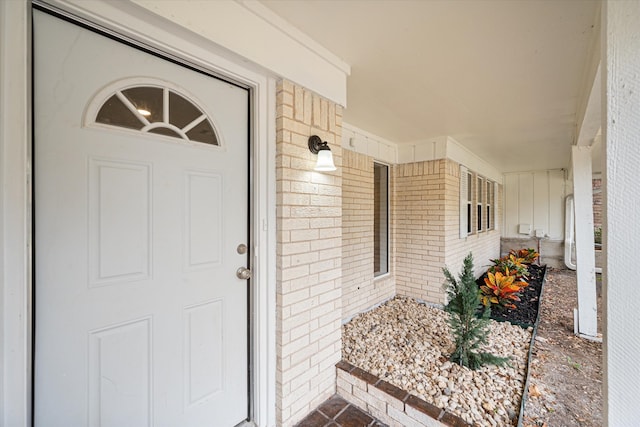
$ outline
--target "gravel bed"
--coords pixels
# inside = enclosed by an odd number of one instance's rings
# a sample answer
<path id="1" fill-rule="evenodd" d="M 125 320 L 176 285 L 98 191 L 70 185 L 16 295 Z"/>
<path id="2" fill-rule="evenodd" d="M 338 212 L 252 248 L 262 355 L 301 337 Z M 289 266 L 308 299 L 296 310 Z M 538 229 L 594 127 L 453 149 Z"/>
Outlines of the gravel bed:
<path id="1" fill-rule="evenodd" d="M 397 297 L 371 311 L 358 315 L 343 327 L 343 340 L 342 355 L 344 360 L 389 382 L 424 400 L 459 416 L 469 423 L 480 426 L 507 426 L 516 424 L 524 384 L 529 344 L 532 332 L 505 322 L 490 321 L 489 343 L 484 350 L 500 356 L 510 356 L 510 367 L 486 366 L 474 371 L 449 362 L 447 356 L 452 352 L 454 343 L 447 320 L 449 315 L 442 310 L 422 304 L 411 298 Z"/>

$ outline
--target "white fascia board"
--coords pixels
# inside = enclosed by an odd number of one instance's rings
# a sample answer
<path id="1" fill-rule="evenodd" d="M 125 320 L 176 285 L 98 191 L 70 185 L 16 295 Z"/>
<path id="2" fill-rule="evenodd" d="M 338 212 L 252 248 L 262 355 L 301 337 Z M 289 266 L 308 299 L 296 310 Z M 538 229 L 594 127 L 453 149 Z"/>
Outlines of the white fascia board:
<path id="1" fill-rule="evenodd" d="M 254 0 L 234 0 L 238 3 L 242 5 L 249 10 L 269 23 L 278 30 L 307 47 L 307 48 L 323 58 L 347 75 L 350 75 L 350 66 L 326 48 L 282 18 L 270 9 L 264 6 L 260 1 Z"/>
<path id="2" fill-rule="evenodd" d="M 397 163 L 401 164 L 442 159 L 449 159 L 465 166 L 470 170 L 500 184 L 503 184 L 503 173 L 462 145 L 453 138 L 449 136 L 440 136 L 417 142 L 397 144 Z"/>
<path id="3" fill-rule="evenodd" d="M 600 130 L 602 122 L 601 114 L 602 108 L 601 102 L 602 94 L 602 87 L 601 60 L 602 56 L 601 27 L 601 11 L 599 6 L 598 10 L 594 18 L 592 38 L 590 42 L 587 63 L 584 68 L 582 80 L 580 87 L 580 96 L 576 117 L 576 125 L 573 145 L 588 146 L 592 144 L 593 139 Z"/>
<path id="4" fill-rule="evenodd" d="M 398 164 L 410 163 L 415 161 L 415 145 L 411 144 L 398 144 Z"/>
<path id="5" fill-rule="evenodd" d="M 135 4 L 167 20 L 179 25 L 260 66 L 279 76 L 305 87 L 346 108 L 347 96 L 346 78 L 350 73 L 350 66 L 264 6 L 255 1 L 243 1 L 221 0 L 216 1 L 144 0 L 130 0 Z"/>
<path id="6" fill-rule="evenodd" d="M 602 104 L 601 97 L 602 93 L 601 84 L 601 68 L 598 64 L 585 109 L 578 127 L 578 132 L 576 145 L 581 146 L 588 146 L 593 145 L 600 134 L 602 125 Z"/>
<path id="7" fill-rule="evenodd" d="M 503 173 L 462 145 L 451 137 L 447 137 L 446 150 L 446 157 L 456 162 L 464 165 L 474 172 L 502 185 L 503 181 Z"/>
<path id="8" fill-rule="evenodd" d="M 376 160 L 389 164 L 394 164 L 398 163 L 398 145 L 395 143 L 347 123 L 343 122 L 342 129 L 342 139 L 341 144 L 344 149 L 357 152 L 372 157 Z"/>
<path id="9" fill-rule="evenodd" d="M 112 1 L 102 0 L 41 0 L 48 4 L 92 22 L 106 23 L 106 29 L 125 36 L 135 35 L 136 39 L 154 47 L 161 46 L 166 52 L 168 43 L 159 33 L 163 29 L 176 33 L 175 44 L 176 52 L 182 53 L 184 41 L 189 42 L 196 62 L 201 62 L 212 53 L 229 61 L 229 67 L 222 63 L 208 64 L 210 69 L 217 69 L 225 75 L 236 78 L 233 65 L 243 61 L 245 67 L 261 73 L 283 78 L 305 87 L 334 102 L 346 107 L 347 78 L 351 68 L 332 54 L 286 22 L 272 22 L 268 19 L 280 19 L 274 14 L 257 15 L 260 6 L 253 2 L 242 3 L 231 0 L 207 1 L 194 1 L 172 0 L 163 1 L 141 0 Z M 286 26 L 287 30 L 278 28 L 278 24 Z M 180 53 L 182 59 L 192 59 Z M 237 76 L 237 81 L 243 81 L 242 76 Z M 194 46 L 200 47 L 197 52 Z"/>
<path id="10" fill-rule="evenodd" d="M 432 160 L 441 159 L 446 157 L 446 152 L 447 137 L 439 137 L 429 141 L 428 141 L 415 145 L 414 153 L 416 161 L 427 161 Z"/>
<path id="11" fill-rule="evenodd" d="M 409 163 L 436 160 L 446 158 L 447 152 L 446 148 L 447 140 L 447 136 L 440 136 L 417 142 L 398 144 L 398 155 L 399 163 Z"/>

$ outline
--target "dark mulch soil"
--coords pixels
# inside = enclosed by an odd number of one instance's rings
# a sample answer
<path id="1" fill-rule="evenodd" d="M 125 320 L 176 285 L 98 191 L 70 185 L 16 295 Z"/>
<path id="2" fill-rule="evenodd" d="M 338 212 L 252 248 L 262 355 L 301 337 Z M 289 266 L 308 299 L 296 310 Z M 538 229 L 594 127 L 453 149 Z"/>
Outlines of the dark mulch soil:
<path id="1" fill-rule="evenodd" d="M 517 308 L 513 309 L 493 307 L 490 318 L 499 321 L 507 321 L 511 323 L 525 327 L 533 326 L 536 320 L 538 311 L 538 304 L 546 267 L 545 265 L 539 266 L 535 264 L 528 266 L 529 274 L 527 281 L 529 284 L 523 291 L 520 296 L 521 301 L 515 303 Z M 484 284 L 485 274 L 477 280 L 478 285 Z"/>

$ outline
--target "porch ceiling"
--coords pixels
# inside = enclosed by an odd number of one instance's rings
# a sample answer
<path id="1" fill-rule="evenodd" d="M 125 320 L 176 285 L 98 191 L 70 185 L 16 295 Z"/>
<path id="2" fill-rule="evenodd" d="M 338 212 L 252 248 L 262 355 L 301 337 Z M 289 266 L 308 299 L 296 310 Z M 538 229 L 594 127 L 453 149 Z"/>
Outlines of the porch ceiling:
<path id="1" fill-rule="evenodd" d="M 577 119 L 589 93 L 588 72 L 591 52 L 600 29 L 595 25 L 600 1 L 590 0 L 524 0 L 520 1 L 472 0 L 447 1 L 365 0 L 262 0 L 263 4 L 351 65 L 351 75 L 348 80 L 348 104 L 343 116 L 346 122 L 399 144 L 424 141 L 436 136 L 449 135 L 504 172 L 568 167 L 570 148 L 576 137 Z"/>

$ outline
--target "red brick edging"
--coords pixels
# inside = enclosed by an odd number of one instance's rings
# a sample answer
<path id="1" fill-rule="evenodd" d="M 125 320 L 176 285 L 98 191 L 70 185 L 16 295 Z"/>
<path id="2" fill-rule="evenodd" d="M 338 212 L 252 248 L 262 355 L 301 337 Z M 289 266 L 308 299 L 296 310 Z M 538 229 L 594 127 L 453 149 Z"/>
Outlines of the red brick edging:
<path id="1" fill-rule="evenodd" d="M 368 411 L 374 416 L 384 422 L 392 421 L 406 425 L 419 423 L 426 426 L 442 425 L 456 427 L 467 427 L 472 426 L 458 416 L 446 411 L 415 396 L 343 360 L 336 364 L 338 383 L 338 394 L 358 407 L 364 405 L 363 409 Z M 349 377 L 355 377 L 354 381 L 349 381 Z"/>

